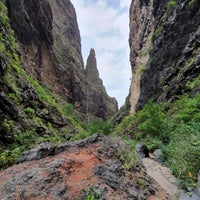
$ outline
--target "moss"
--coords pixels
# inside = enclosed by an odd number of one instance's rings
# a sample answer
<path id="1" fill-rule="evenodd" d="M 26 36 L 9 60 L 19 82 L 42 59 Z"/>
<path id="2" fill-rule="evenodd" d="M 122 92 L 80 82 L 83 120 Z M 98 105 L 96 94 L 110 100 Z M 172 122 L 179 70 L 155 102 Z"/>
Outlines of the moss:
<path id="1" fill-rule="evenodd" d="M 161 34 L 163 31 L 163 27 L 162 26 L 158 26 L 160 27 L 156 27 L 158 28 L 154 31 L 152 39 L 154 40 L 158 38 Z"/>
<path id="2" fill-rule="evenodd" d="M 7 16 L 7 8 L 6 7 L 2 1 L 0 1 L 0 21 L 2 26 L 6 28 L 10 26 L 10 21 L 8 17 Z"/>
<path id="3" fill-rule="evenodd" d="M 28 114 L 30 116 L 34 116 L 35 114 L 35 110 L 34 109 L 30 107 L 26 107 L 24 110 L 26 114 Z"/>
<path id="4" fill-rule="evenodd" d="M 149 51 L 148 49 L 144 49 L 139 52 L 139 56 L 140 58 L 144 57 L 148 55 Z"/>
<path id="5" fill-rule="evenodd" d="M 177 6 L 177 0 L 169 0 L 166 5 L 166 7 L 167 11 L 172 9 L 175 8 L 176 4 Z"/>
<path id="6" fill-rule="evenodd" d="M 188 81 L 186 84 L 186 88 L 190 90 L 192 90 L 198 86 L 200 85 L 200 76 L 198 76 L 198 77 L 192 80 L 193 81 Z"/>

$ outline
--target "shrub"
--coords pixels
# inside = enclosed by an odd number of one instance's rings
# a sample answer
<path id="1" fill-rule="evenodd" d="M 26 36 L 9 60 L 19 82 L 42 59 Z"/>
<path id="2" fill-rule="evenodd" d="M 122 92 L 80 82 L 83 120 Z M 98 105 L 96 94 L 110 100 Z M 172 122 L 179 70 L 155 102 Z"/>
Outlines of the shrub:
<path id="1" fill-rule="evenodd" d="M 35 115 L 35 110 L 34 109 L 30 107 L 26 107 L 24 110 L 26 114 L 29 114 L 27 115 L 31 116 Z"/>
<path id="2" fill-rule="evenodd" d="M 20 148 L 21 147 L 17 147 L 13 149 L 9 151 L 10 150 L 5 150 L 1 153 L 0 154 L 0 169 L 4 169 L 16 163 L 16 162 L 22 154 L 22 152 Z"/>
<path id="3" fill-rule="evenodd" d="M 170 126 L 169 122 L 167 121 L 163 112 L 163 110 L 162 105 L 156 104 L 154 104 L 151 100 L 149 103 L 145 105 L 145 107 L 139 112 L 137 116 L 137 120 L 140 120 L 141 122 L 138 127 L 139 130 L 143 132 L 145 136 L 149 135 L 153 137 L 156 137 L 160 139 L 164 142 L 167 142 L 169 138 Z"/>
<path id="4" fill-rule="evenodd" d="M 94 120 L 86 124 L 86 131 L 87 131 L 92 134 L 97 133 L 108 135 L 110 132 L 110 123 L 107 121 L 103 121 L 99 119 L 94 119 Z"/>
<path id="5" fill-rule="evenodd" d="M 86 138 L 91 136 L 92 134 L 86 131 L 80 131 L 80 132 L 75 134 L 70 140 L 71 141 L 73 141 Z"/>
<path id="6" fill-rule="evenodd" d="M 1 130 L 5 131 L 6 133 L 10 133 L 12 130 L 14 125 L 13 121 L 5 119 L 4 119 L 1 125 Z"/>
<path id="7" fill-rule="evenodd" d="M 81 195 L 80 199 L 89 200 L 99 200 L 100 198 L 100 196 L 91 186 L 88 190 L 87 192 L 84 188 L 82 191 L 83 195 Z"/>
<path id="8" fill-rule="evenodd" d="M 194 183 L 198 182 L 197 181 L 197 175 L 199 170 L 200 164 L 200 137 L 199 130 L 195 129 L 197 125 L 190 126 L 192 125 L 187 125 L 183 123 L 182 123 L 178 125 L 178 126 L 171 134 L 171 138 L 170 143 L 166 146 L 164 148 L 164 153 L 166 157 L 168 165 L 169 165 L 175 175 L 180 179 L 181 179 L 181 183 L 182 187 L 189 186 L 194 186 Z M 198 127 L 200 127 L 200 123 L 199 122 Z"/>
<path id="9" fill-rule="evenodd" d="M 136 152 L 135 148 L 136 146 L 136 142 L 133 140 L 126 138 L 120 138 L 120 140 L 123 140 L 123 144 L 122 142 L 119 146 L 118 155 L 123 165 L 124 169 L 130 170 L 137 162 L 136 157 Z"/>

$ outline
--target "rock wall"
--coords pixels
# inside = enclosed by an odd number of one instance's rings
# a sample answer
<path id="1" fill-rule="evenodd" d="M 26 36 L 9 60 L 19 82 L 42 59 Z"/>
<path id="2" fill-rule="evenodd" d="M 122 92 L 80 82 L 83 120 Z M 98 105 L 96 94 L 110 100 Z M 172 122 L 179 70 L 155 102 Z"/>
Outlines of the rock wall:
<path id="1" fill-rule="evenodd" d="M 98 108 L 102 106 L 102 101 L 96 101 L 96 98 L 90 98 L 90 103 L 87 102 L 87 91 L 98 90 L 93 86 L 87 86 L 87 78 L 85 72 L 81 50 L 81 40 L 75 10 L 73 6 L 69 0 L 60 0 L 56 1 L 52 0 L 44 0 L 40 1 L 34 0 L 7 0 L 8 13 L 11 20 L 11 24 L 17 39 L 19 52 L 20 54 L 23 67 L 29 75 L 40 82 L 45 87 L 57 94 L 59 96 L 62 103 L 72 103 L 77 111 L 85 114 L 92 110 L 90 114 L 96 117 L 106 116 L 105 118 L 113 114 L 117 110 L 111 108 L 112 112 L 108 112 L 107 110 L 101 109 L 102 115 L 97 114 L 91 109 L 87 110 L 87 105 L 94 104 Z M 103 104 L 110 104 L 106 102 L 108 98 L 101 94 L 104 99 Z M 107 109 L 109 105 L 104 108 Z"/>
<path id="2" fill-rule="evenodd" d="M 148 1 L 144 1 L 137 0 L 133 1 L 132 1 L 130 9 L 130 34 L 129 38 L 130 50 L 130 59 L 132 70 L 132 78 L 130 92 L 130 102 L 131 107 L 130 108 L 130 112 L 133 113 L 135 112 L 135 108 L 141 93 L 140 84 L 142 75 L 146 65 L 149 58 L 149 53 L 151 46 L 151 37 L 154 29 L 153 0 Z"/>
<path id="3" fill-rule="evenodd" d="M 170 0 L 160 1 L 156 0 L 152 1 L 145 1 L 133 0 L 130 9 L 130 46 L 131 50 L 130 59 L 132 68 L 133 76 L 130 92 L 130 101 L 131 107 L 130 112 L 132 113 L 141 108 L 148 100 L 152 99 L 157 102 L 162 101 L 172 101 L 180 95 L 184 93 L 188 93 L 192 95 L 199 91 L 199 71 L 200 73 L 199 62 L 200 52 L 199 54 L 200 42 L 199 38 L 200 31 L 199 27 L 200 23 L 200 0 L 184 0 L 174 1 Z"/>
<path id="4" fill-rule="evenodd" d="M 19 46 L 23 68 L 34 78 L 40 81 L 45 86 L 47 86 L 62 97 L 66 101 L 74 104 L 81 99 L 84 99 L 84 88 L 81 88 L 78 83 L 82 81 L 84 85 L 83 77 L 80 78 L 76 72 L 77 70 L 80 74 L 83 69 L 83 62 L 81 52 L 81 47 L 80 36 L 74 8 L 70 1 L 44 1 L 46 0 L 41 1 L 31 0 L 27 1 L 17 0 L 12 1 L 8 0 L 7 4 L 12 27 L 14 29 Z"/>

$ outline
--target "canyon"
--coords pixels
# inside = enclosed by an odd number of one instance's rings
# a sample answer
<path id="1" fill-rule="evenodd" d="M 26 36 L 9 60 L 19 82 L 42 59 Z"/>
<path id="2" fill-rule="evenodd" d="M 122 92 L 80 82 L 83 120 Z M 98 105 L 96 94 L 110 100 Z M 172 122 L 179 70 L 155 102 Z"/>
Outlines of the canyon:
<path id="1" fill-rule="evenodd" d="M 130 91 L 126 99 L 125 104 L 118 112 L 118 105 L 116 99 L 108 95 L 99 74 L 96 53 L 92 46 L 85 66 L 81 50 L 81 40 L 75 8 L 69 0 L 1 0 L 0 5 L 0 170 L 0 199 L 102 199 L 175 200 L 197 200 L 200 195 L 198 186 L 200 147 L 199 101 L 200 81 L 200 0 L 132 0 L 130 7 L 130 30 L 129 39 L 132 76 Z M 137 150 L 137 143 L 146 143 L 148 152 L 145 158 L 139 158 Z M 164 154 L 164 163 L 159 163 L 155 155 L 156 150 Z M 186 193 L 178 188 L 178 183 L 184 189 Z"/>

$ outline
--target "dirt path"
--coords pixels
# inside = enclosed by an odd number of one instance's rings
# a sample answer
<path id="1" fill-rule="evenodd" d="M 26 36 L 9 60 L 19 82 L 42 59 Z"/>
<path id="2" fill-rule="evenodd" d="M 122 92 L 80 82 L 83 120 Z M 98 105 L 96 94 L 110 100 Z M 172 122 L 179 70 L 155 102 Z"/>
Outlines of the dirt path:
<path id="1" fill-rule="evenodd" d="M 154 179 L 167 193 L 168 195 L 168 199 L 173 200 L 178 199 L 178 197 L 180 194 L 180 190 L 178 189 L 177 182 L 176 178 L 172 175 L 172 173 L 170 169 L 161 165 L 153 160 L 149 158 L 143 158 L 142 160 L 143 164 L 146 169 L 148 175 Z"/>

